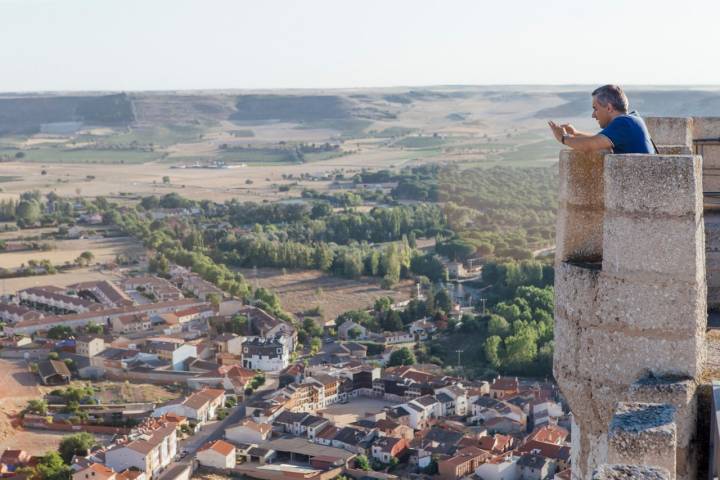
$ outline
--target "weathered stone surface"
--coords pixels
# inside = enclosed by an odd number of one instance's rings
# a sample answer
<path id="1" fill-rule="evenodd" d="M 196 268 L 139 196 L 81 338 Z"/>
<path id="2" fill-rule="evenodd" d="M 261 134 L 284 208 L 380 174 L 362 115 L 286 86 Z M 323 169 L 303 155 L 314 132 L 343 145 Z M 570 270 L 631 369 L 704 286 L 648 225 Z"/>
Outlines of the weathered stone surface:
<path id="1" fill-rule="evenodd" d="M 635 155 L 607 155 L 605 162 L 605 209 L 628 213 L 636 213 L 644 216 L 661 215 L 682 216 L 693 215 L 702 209 L 701 160 L 697 156 Z"/>
<path id="2" fill-rule="evenodd" d="M 706 309 L 706 290 L 703 284 L 683 282 L 669 278 L 647 278 L 647 276 L 617 276 L 603 271 L 599 277 L 594 311 L 595 315 L 588 315 L 585 311 L 580 324 L 586 326 L 597 326 L 609 329 L 629 329 L 641 331 L 652 331 L 660 335 L 664 333 L 675 335 L 695 336 L 705 328 L 704 313 Z"/>
<path id="3" fill-rule="evenodd" d="M 645 122 L 649 132 L 656 145 L 692 145 L 692 135 L 693 119 L 689 118 L 675 117 L 646 117 Z"/>
<path id="4" fill-rule="evenodd" d="M 603 271 L 616 274 L 645 272 L 668 276 L 684 282 L 695 282 L 704 277 L 705 266 L 704 245 L 704 225 L 701 218 L 661 217 L 649 217 L 612 214 L 608 212 L 605 216 L 603 246 Z"/>
<path id="5" fill-rule="evenodd" d="M 694 117 L 692 120 L 692 136 L 694 140 L 701 139 L 716 138 L 714 139 L 720 138 L 720 117 Z"/>
<path id="6" fill-rule="evenodd" d="M 663 468 L 670 472 L 673 479 L 676 468 L 676 440 L 675 409 L 672 405 L 644 403 L 626 403 L 620 402 L 613 417 L 608 438 L 608 459 L 609 463 L 644 465 Z"/>
<path id="7" fill-rule="evenodd" d="M 670 473 L 665 469 L 653 467 L 630 465 L 616 465 L 604 465 L 599 468 L 593 473 L 592 480 L 670 480 Z"/>
<path id="8" fill-rule="evenodd" d="M 627 386 L 650 373 L 657 376 L 666 375 L 689 376 L 694 378 L 700 374 L 705 345 L 704 340 L 704 333 L 691 337 L 682 337 L 670 340 L 661 335 L 651 336 L 641 336 L 624 330 L 606 331 L 598 328 L 584 331 L 580 338 L 580 349 L 579 356 L 586 359 L 578 365 L 577 373 L 583 377 L 590 378 L 598 385 L 603 384 L 623 383 Z"/>
<path id="9" fill-rule="evenodd" d="M 690 146 L 684 145 L 656 145 L 658 150 L 659 154 L 664 155 L 693 155 L 693 150 Z"/>
<path id="10" fill-rule="evenodd" d="M 599 209 L 591 209 L 579 207 L 569 206 L 561 210 L 562 213 L 558 215 L 556 234 L 557 247 L 556 254 L 559 261 L 570 260 L 597 260 L 601 258 L 603 247 L 603 211 Z"/>
<path id="11" fill-rule="evenodd" d="M 559 170 L 560 168 L 558 198 L 559 202 L 566 202 L 574 205 L 587 206 L 602 209 L 604 202 L 604 182 L 603 167 L 605 155 L 601 153 L 583 152 L 572 150 L 562 150 L 560 154 Z"/>
<path id="12" fill-rule="evenodd" d="M 720 145 L 703 143 L 697 143 L 694 150 L 697 154 L 702 156 L 703 168 L 704 174 L 709 177 L 717 177 L 720 166 Z"/>
<path id="13" fill-rule="evenodd" d="M 598 291 L 598 282 L 601 275 L 600 270 L 585 267 L 566 262 L 560 262 L 556 265 L 555 274 L 555 308 L 558 313 L 576 318 L 587 318 L 595 316 L 596 304 L 596 299 Z"/>

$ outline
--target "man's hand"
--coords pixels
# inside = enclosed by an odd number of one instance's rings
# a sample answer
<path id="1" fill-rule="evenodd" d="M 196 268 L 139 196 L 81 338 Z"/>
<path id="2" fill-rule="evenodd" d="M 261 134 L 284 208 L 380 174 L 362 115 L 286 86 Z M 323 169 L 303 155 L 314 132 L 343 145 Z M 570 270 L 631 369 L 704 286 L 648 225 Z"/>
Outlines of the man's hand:
<path id="1" fill-rule="evenodd" d="M 578 134 L 578 131 L 570 124 L 562 124 L 561 126 L 568 135 L 572 135 L 574 136 Z"/>
<path id="2" fill-rule="evenodd" d="M 558 125 L 552 121 L 548 121 L 548 125 L 549 125 L 557 141 L 562 143 L 562 138 L 566 133 L 566 132 L 562 125 Z"/>

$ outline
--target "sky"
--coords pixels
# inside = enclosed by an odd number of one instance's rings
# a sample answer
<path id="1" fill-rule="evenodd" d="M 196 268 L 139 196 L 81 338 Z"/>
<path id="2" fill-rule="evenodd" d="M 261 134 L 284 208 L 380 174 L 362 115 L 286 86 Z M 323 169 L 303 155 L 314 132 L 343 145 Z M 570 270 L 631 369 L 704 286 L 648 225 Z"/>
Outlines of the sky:
<path id="1" fill-rule="evenodd" d="M 0 0 L 0 92 L 42 91 L 309 88 L 335 88 L 463 84 L 470 85 L 527 84 L 720 85 L 720 64 L 715 54 L 719 39 L 720 0 L 583 0 L 579 1 L 533 0 L 55 0 Z"/>

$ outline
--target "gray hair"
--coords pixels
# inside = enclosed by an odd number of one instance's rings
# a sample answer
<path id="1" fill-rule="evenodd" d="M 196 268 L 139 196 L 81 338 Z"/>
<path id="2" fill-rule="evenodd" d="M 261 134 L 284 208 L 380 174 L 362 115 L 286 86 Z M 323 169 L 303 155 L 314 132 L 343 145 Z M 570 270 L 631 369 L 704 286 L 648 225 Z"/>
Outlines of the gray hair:
<path id="1" fill-rule="evenodd" d="M 598 103 L 603 106 L 607 106 L 609 103 L 617 112 L 626 113 L 628 110 L 629 102 L 625 94 L 620 86 L 610 84 L 599 87 L 592 92 L 592 96 L 595 97 Z"/>

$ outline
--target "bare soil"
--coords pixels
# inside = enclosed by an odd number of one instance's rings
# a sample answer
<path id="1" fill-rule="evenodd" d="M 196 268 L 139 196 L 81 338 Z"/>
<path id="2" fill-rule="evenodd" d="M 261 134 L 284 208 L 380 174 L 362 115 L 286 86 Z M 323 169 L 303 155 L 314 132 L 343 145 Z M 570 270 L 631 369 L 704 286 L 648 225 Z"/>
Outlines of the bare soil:
<path id="1" fill-rule="evenodd" d="M 277 293 L 285 310 L 296 314 L 320 305 L 325 322 L 332 321 L 340 314 L 349 310 L 370 308 L 378 297 L 389 296 L 398 301 L 409 300 L 415 284 L 407 279 L 391 290 L 382 289 L 377 278 L 348 279 L 332 276 L 317 270 L 308 270 L 288 271 L 284 275 L 281 269 L 269 268 L 259 268 L 257 269 L 239 269 L 252 285 L 268 288 Z"/>

